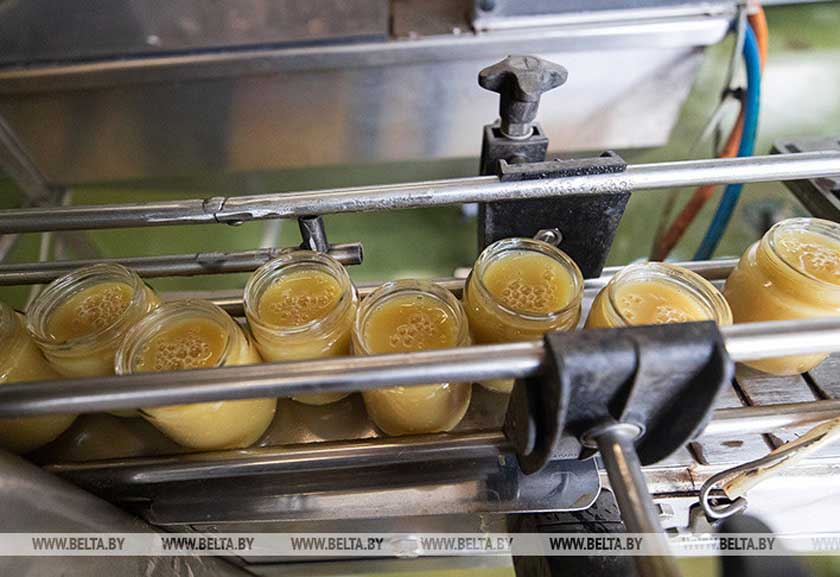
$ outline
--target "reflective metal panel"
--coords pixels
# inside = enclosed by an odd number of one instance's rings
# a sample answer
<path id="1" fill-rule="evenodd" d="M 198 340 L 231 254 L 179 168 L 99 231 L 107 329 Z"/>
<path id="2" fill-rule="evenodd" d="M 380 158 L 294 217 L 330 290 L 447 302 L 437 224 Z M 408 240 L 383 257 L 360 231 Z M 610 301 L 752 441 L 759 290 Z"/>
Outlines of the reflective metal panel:
<path id="1" fill-rule="evenodd" d="M 240 0 L 235 2 L 206 0 L 88 0 L 84 2 L 65 0 L 27 0 L 23 2 L 3 2 L 0 6 L 0 64 L 16 64 L 50 61 L 74 61 L 111 56 L 165 53 L 188 49 L 208 49 L 254 45 L 378 38 L 383 41 L 388 35 L 388 0 Z"/>
<path id="2" fill-rule="evenodd" d="M 567 87 L 546 97 L 540 117 L 554 151 L 655 146 L 665 142 L 702 59 L 702 47 L 721 40 L 734 13 L 735 1 L 720 0 L 674 11 L 628 9 L 602 17 L 478 33 L 470 28 L 468 1 L 408 0 L 393 4 L 380 0 L 302 2 L 253 0 L 237 3 L 183 0 L 161 4 L 147 0 L 79 3 L 37 1 L 0 3 L 0 112 L 43 173 L 53 184 L 248 171 L 296 167 L 478 156 L 482 126 L 497 117 L 497 98 L 476 86 L 476 71 L 511 53 L 534 53 L 565 64 L 571 74 Z M 578 14 L 576 4 L 558 3 L 558 8 Z"/>
<path id="3" fill-rule="evenodd" d="M 0 97 L 0 111 L 50 181 L 72 183 L 89 181 L 250 171 L 310 166 L 478 156 L 482 126 L 497 117 L 497 98 L 476 85 L 476 71 L 506 55 L 509 48 L 500 43 L 492 54 L 478 59 L 381 67 L 347 68 L 183 82 L 117 86 L 106 89 L 20 94 Z M 548 59 L 561 62 L 571 71 L 568 86 L 545 97 L 539 117 L 555 151 L 652 146 L 664 144 L 702 58 L 702 51 L 691 47 L 544 54 Z"/>

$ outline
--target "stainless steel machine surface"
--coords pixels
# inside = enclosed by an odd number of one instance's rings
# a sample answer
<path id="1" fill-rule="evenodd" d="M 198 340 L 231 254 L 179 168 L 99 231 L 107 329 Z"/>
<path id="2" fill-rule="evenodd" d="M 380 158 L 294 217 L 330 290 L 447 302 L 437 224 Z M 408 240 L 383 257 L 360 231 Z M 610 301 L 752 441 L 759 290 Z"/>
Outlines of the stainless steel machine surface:
<path id="1" fill-rule="evenodd" d="M 49 182 L 63 184 L 97 181 L 255 171 L 280 168 L 473 156 L 481 141 L 477 127 L 494 116 L 497 103 L 475 84 L 476 71 L 510 53 L 534 53 L 562 62 L 570 71 L 570 81 L 543 111 L 542 122 L 555 150 L 649 147 L 664 144 L 700 65 L 704 47 L 721 41 L 735 15 L 736 0 L 714 0 L 701 3 L 655 0 L 600 11 L 580 2 L 544 2 L 500 3 L 489 12 L 462 0 L 354 0 L 348 1 L 219 3 L 202 0 L 179 0 L 162 6 L 150 1 L 74 3 L 37 1 L 4 3 L 0 11 L 0 113 L 22 148 Z M 516 12 L 529 5 L 531 14 L 523 17 Z"/>

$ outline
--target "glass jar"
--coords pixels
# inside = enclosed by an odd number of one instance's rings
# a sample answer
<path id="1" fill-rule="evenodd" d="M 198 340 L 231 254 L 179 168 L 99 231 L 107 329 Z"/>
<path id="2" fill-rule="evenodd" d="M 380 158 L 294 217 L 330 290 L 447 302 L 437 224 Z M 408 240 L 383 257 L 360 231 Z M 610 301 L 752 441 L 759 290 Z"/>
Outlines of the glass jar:
<path id="1" fill-rule="evenodd" d="M 114 374 L 114 355 L 127 331 L 161 302 L 156 293 L 142 281 L 137 274 L 118 264 L 98 264 L 82 268 L 57 279 L 48 285 L 31 304 L 27 313 L 27 329 L 54 369 L 63 376 L 70 377 L 101 376 Z"/>
<path id="2" fill-rule="evenodd" d="M 116 355 L 116 374 L 127 374 L 253 364 L 261 362 L 261 358 L 245 331 L 222 309 L 209 302 L 197 300 L 164 303 L 135 325 L 128 333 Z M 140 409 L 141 415 L 176 442 L 189 448 L 205 450 L 248 447 L 266 431 L 274 416 L 276 399 L 254 399 L 186 404 Z"/>
<path id="3" fill-rule="evenodd" d="M 356 355 L 366 355 L 407 352 L 465 346 L 469 345 L 469 333 L 466 318 L 460 303 L 450 292 L 430 282 L 410 280 L 385 283 L 363 300 L 358 310 L 353 329 L 353 349 Z M 376 425 L 390 435 L 416 434 L 449 431 L 459 423 L 468 409 L 471 397 L 471 383 L 443 383 L 362 391 L 367 411 Z"/>
<path id="4" fill-rule="evenodd" d="M 630 326 L 713 320 L 720 325 L 732 324 L 732 314 L 727 303 L 721 294 L 710 282 L 693 272 L 675 265 L 657 262 L 630 264 L 614 275 L 594 299 L 585 328 L 616 328 Z"/>
<path id="5" fill-rule="evenodd" d="M 811 218 L 794 218 L 777 223 L 757 242 L 748 248 L 729 277 L 724 288 L 724 295 L 730 304 L 736 323 L 819 318 L 840 315 L 840 225 L 830 221 Z M 826 358 L 826 354 L 815 354 L 751 361 L 744 364 L 759 370 L 778 375 L 788 375 L 802 373 L 812 369 Z"/>
<path id="6" fill-rule="evenodd" d="M 350 355 L 352 325 L 358 302 L 357 292 L 344 266 L 329 255 L 307 250 L 296 250 L 284 254 L 260 267 L 251 277 L 245 287 L 244 301 L 245 313 L 257 346 L 263 358 L 268 361 L 290 361 Z M 321 405 L 339 400 L 350 393 L 322 393 L 296 396 L 294 400 L 308 404 Z"/>
<path id="7" fill-rule="evenodd" d="M 583 291 L 583 280 L 579 269 L 569 256 L 557 248 L 544 242 L 525 238 L 510 238 L 498 241 L 486 247 L 477 260 L 466 282 L 463 297 L 464 308 L 468 317 L 473 342 L 480 344 L 502 343 L 539 340 L 545 332 L 573 330 L 579 321 Z M 513 386 L 513 380 L 502 379 L 480 382 L 485 388 L 508 394 Z"/>
<path id="8" fill-rule="evenodd" d="M 38 381 L 58 378 L 57 373 L 51 368 L 25 329 L 23 316 L 4 303 L 0 302 L 0 384 L 25 381 Z M 21 454 L 28 452 L 44 445 L 55 439 L 71 425 L 77 415 L 46 415 L 40 416 L 9 418 L 0 419 L 0 447 Z"/>

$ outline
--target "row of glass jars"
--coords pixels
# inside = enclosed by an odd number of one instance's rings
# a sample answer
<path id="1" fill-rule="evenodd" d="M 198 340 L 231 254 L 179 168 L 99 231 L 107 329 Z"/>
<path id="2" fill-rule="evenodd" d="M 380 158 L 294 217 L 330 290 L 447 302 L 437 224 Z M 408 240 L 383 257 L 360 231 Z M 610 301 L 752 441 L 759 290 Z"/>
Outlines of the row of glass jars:
<path id="1" fill-rule="evenodd" d="M 257 270 L 245 288 L 245 311 L 252 337 L 222 310 L 205 301 L 186 301 L 163 304 L 137 275 L 118 265 L 95 265 L 58 279 L 40 294 L 24 319 L 6 307 L 0 307 L 0 382 L 49 378 L 129 373 L 317 358 L 354 353 L 364 355 L 538 339 L 548 330 L 573 330 L 579 322 L 584 284 L 576 264 L 558 248 L 531 239 L 506 239 L 489 246 L 479 257 L 464 288 L 463 305 L 448 291 L 422 280 L 385 283 L 361 303 L 344 267 L 326 255 L 305 251 L 288 252 Z M 840 225 L 814 219 L 795 219 L 779 223 L 746 252 L 727 282 L 723 297 L 709 282 L 688 270 L 662 263 L 630 265 L 615 275 L 594 300 L 586 325 L 590 328 L 712 319 L 721 324 L 744 322 L 840 315 Z M 181 445 L 201 449 L 249 446 L 263 434 L 273 418 L 276 402 L 273 398 L 146 408 L 139 413 Z M 449 383 L 362 392 L 371 419 L 389 435 L 451 430 L 461 420 L 470 404 L 471 384 Z M 50 441 L 70 425 L 72 415 L 0 420 L 0 443 L 22 453 Z M 763 360 L 753 366 L 779 375 L 809 370 L 825 357 L 815 356 Z M 309 404 L 329 404 L 345 394 L 309 394 L 294 399 Z M 513 382 L 493 381 L 481 384 L 496 391 L 508 392 Z"/>

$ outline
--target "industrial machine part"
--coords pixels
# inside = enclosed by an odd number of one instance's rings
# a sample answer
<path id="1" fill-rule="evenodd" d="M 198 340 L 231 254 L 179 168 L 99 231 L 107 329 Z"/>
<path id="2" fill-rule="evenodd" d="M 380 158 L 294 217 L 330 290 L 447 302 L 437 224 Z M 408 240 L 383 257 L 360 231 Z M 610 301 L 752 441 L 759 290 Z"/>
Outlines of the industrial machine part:
<path id="1" fill-rule="evenodd" d="M 160 525 L 177 529 L 223 527 L 237 531 L 254 522 L 272 522 L 274 527 L 308 526 L 329 520 L 332 529 L 423 525 L 448 514 L 447 526 L 479 514 L 494 516 L 513 512 L 586 508 L 596 498 L 602 483 L 612 486 L 630 526 L 654 529 L 661 522 L 644 486 L 658 499 L 680 483 L 686 467 L 668 468 L 682 454 L 672 455 L 652 468 L 636 469 L 630 423 L 655 429 L 655 417 L 632 419 L 639 411 L 609 415 L 625 424 L 594 431 L 590 435 L 601 450 L 609 477 L 600 477 L 593 460 L 547 459 L 538 473 L 523 476 L 515 456 L 522 443 L 511 443 L 501 431 L 503 417 L 498 401 L 484 397 L 455 433 L 384 440 L 365 422 L 351 423 L 351 437 L 320 433 L 306 427 L 270 432 L 258 447 L 248 451 L 158 455 L 135 451 L 88 463 L 38 456 L 52 471 Z M 597 195 L 615 190 L 656 189 L 680 184 L 799 179 L 840 173 L 840 152 L 815 152 L 739 159 L 628 166 L 620 172 L 509 180 L 491 176 L 434 182 L 271 195 L 157 203 L 8 210 L 0 212 L 0 232 L 60 230 L 199 223 L 230 223 L 321 214 L 515 198 L 555 198 L 570 194 Z M 541 343 L 520 343 L 406 354 L 359 357 L 182 372 L 4 385 L 0 391 L 0 416 L 97 411 L 215 400 L 361 390 L 400 384 L 408 386 L 435 381 L 467 381 L 497 378 L 534 378 L 549 371 L 549 356 Z M 720 332 L 729 357 L 736 361 L 777 355 L 834 351 L 840 342 L 840 320 L 822 320 L 723 327 Z M 837 400 L 813 400 L 764 408 L 724 408 L 715 411 L 700 440 L 709 435 L 778 432 L 779 428 L 833 418 L 840 410 Z M 725 278 L 734 262 L 695 263 L 692 268 L 713 279 Z M 617 337 L 621 332 L 603 333 L 602 348 L 617 359 L 628 355 Z M 698 411 L 667 449 L 687 438 L 708 408 L 709 398 L 695 406 Z M 241 294 L 233 298 L 214 295 L 231 312 L 241 315 Z M 604 277 L 585 281 L 590 303 L 593 290 L 607 281 Z M 667 561 L 659 561 L 645 571 L 673 573 Z M 405 518 L 406 504 L 415 502 L 423 515 Z M 582 427 L 571 435 L 579 456 L 578 438 L 593 427 Z M 627 383 L 617 376 L 610 391 L 626 390 Z M 463 280 L 441 280 L 447 288 L 459 290 Z M 274 440 L 297 438 L 300 444 L 278 446 Z M 596 338 L 589 332 L 568 335 L 570 340 Z M 690 474 L 694 483 L 709 473 L 707 468 Z M 202 272 L 184 265 L 177 256 L 174 269 Z M 656 380 L 643 379 L 633 386 L 648 387 Z M 643 459 L 664 457 L 669 451 L 647 455 Z M 673 327 L 675 331 L 691 331 L 691 325 Z M 281 418 L 297 409 L 285 406 Z M 717 383 L 726 374 L 717 369 Z M 249 479 L 244 492 L 241 479 Z"/>
<path id="2" fill-rule="evenodd" d="M 823 178 L 806 179 L 786 182 L 786 185 L 812 215 L 829 220 L 840 222 L 840 176 L 828 176 Z M 772 152 L 779 154 L 799 153 L 817 150 L 840 150 L 840 139 L 834 138 L 799 138 L 801 139 L 779 141 L 774 143 Z"/>
<path id="3" fill-rule="evenodd" d="M 251 221 L 354 212 L 418 208 L 473 202 L 488 202 L 517 199 L 556 198 L 571 194 L 597 195 L 614 191 L 657 190 L 698 185 L 796 180 L 836 175 L 840 159 L 840 151 L 817 152 L 725 159 L 683 161 L 630 165 L 622 172 L 516 181 L 504 181 L 497 176 L 484 176 L 377 186 L 343 188 L 327 190 L 223 197 L 159 202 L 64 206 L 41 210 L 28 208 L 3 210 L 0 214 L 1 234 L 58 230 L 89 230 L 109 228 L 162 226 L 181 224 L 238 224 Z"/>
<path id="4" fill-rule="evenodd" d="M 517 382 L 510 399 L 504 430 L 516 448 L 519 465 L 526 472 L 535 473 L 553 458 L 558 458 L 557 449 L 565 451 L 575 447 L 574 443 L 561 443 L 561 435 L 571 435 L 580 441 L 579 456 L 584 459 L 599 450 L 627 529 L 633 533 L 651 533 L 663 535 L 660 546 L 667 546 L 653 502 L 644 483 L 641 467 L 665 459 L 698 434 L 707 420 L 718 391 L 729 383 L 733 370 L 714 322 L 588 331 L 584 334 L 548 333 L 544 341 L 546 357 L 543 378 Z M 641 575 L 678 575 L 673 557 L 636 558 Z"/>
<path id="5" fill-rule="evenodd" d="M 23 154 L 53 186 L 99 181 L 247 173 L 251 192 L 266 188 L 259 171 L 281 168 L 472 157 L 480 144 L 475 129 L 494 117 L 496 106 L 474 82 L 476 71 L 512 53 L 535 54 L 564 63 L 574 76 L 555 106 L 543 110 L 543 128 L 558 150 L 596 150 L 664 145 L 702 62 L 704 48 L 722 41 L 737 13 L 737 0 L 710 0 L 702 3 L 656 0 L 628 4 L 569 1 L 492 2 L 481 7 L 468 0 L 323 0 L 305 3 L 257 0 L 231 6 L 207 0 L 173 0 L 164 7 L 151 0 L 55 4 L 46 0 L 33 0 L 23 3 L 5 3 L 0 28 L 0 112 Z M 232 190 L 247 181 L 232 175 Z"/>
<path id="6" fill-rule="evenodd" d="M 605 153 L 599 158 L 544 162 L 549 143 L 540 125 L 534 122 L 542 94 L 566 83 L 567 71 L 561 66 L 534 56 L 513 55 L 479 72 L 479 85 L 500 95 L 499 121 L 484 127 L 480 163 L 482 175 L 497 174 L 503 182 L 552 177 L 621 173 L 627 166 L 616 153 Z M 532 236 L 540 230 L 556 229 L 563 238 L 563 250 L 573 258 L 586 279 L 599 276 L 630 195 L 628 191 L 617 189 L 613 191 L 604 191 L 595 198 L 585 194 L 568 194 L 549 203 L 537 200 L 510 200 L 479 204 L 478 240 L 479 250 L 502 238 Z"/>

